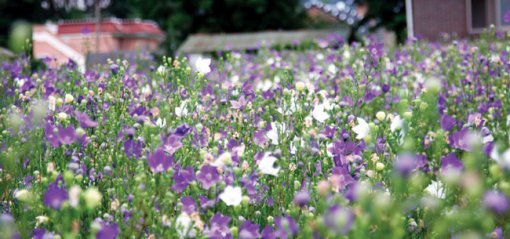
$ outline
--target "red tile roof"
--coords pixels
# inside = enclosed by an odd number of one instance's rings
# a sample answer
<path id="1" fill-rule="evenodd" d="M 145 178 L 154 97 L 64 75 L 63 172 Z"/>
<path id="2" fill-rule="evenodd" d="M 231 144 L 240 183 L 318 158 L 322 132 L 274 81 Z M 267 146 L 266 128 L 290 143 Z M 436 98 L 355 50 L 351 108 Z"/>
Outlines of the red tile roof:
<path id="1" fill-rule="evenodd" d="M 101 21 L 100 30 L 102 32 L 126 34 L 142 34 L 157 35 L 162 36 L 164 34 L 157 24 L 151 21 L 132 20 L 110 19 L 105 19 Z M 74 20 L 59 22 L 58 25 L 58 34 L 72 34 L 88 32 L 95 32 L 96 22 L 92 19 L 88 19 L 84 20 Z"/>

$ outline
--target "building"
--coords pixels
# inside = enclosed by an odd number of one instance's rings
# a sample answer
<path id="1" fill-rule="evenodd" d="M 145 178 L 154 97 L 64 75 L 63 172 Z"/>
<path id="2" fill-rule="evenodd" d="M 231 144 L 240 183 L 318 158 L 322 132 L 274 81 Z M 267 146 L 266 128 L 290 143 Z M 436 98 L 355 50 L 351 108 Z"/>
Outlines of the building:
<path id="1" fill-rule="evenodd" d="M 178 54 L 205 54 L 223 51 L 236 51 L 255 50 L 265 46 L 271 47 L 277 45 L 292 45 L 308 41 L 326 40 L 333 37 L 342 37 L 346 35 L 346 32 L 341 30 L 298 30 L 296 31 L 269 31 L 245 33 L 213 34 L 196 34 L 190 35 L 178 49 Z"/>
<path id="2" fill-rule="evenodd" d="M 56 23 L 49 23 L 42 25 L 34 25 L 32 37 L 33 39 L 33 53 L 35 58 L 40 58 L 51 57 L 56 59 L 56 64 L 62 64 L 68 62 L 68 59 L 73 59 L 81 69 L 84 69 L 86 64 L 104 63 L 106 56 L 118 56 L 122 54 L 136 52 L 152 52 L 157 50 L 159 45 L 164 40 L 164 34 L 157 24 L 151 21 L 133 20 L 124 20 L 112 18 L 102 20 L 98 25 L 94 19 L 78 20 L 67 20 Z M 96 32 L 96 25 L 98 28 Z"/>
<path id="3" fill-rule="evenodd" d="M 485 29 L 492 25 L 498 30 L 502 31 L 510 29 L 510 0 L 406 0 L 406 16 L 407 20 L 408 36 L 422 38 L 430 40 L 436 40 L 440 39 L 442 34 L 446 33 L 461 38 L 467 38 L 478 35 Z"/>

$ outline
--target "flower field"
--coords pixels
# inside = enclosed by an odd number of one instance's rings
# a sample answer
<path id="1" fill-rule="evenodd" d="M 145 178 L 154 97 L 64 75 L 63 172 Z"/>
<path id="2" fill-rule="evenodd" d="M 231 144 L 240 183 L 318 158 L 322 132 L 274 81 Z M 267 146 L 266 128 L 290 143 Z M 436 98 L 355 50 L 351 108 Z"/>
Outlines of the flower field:
<path id="1" fill-rule="evenodd" d="M 510 234 L 510 149 L 510 43 L 489 35 L 473 42 L 461 41 L 443 45 L 416 41 L 392 50 L 375 43 L 359 46 L 326 47 L 330 42 L 322 42 L 315 49 L 296 51 L 261 49 L 255 54 L 228 53 L 211 61 L 207 59 L 164 58 L 163 62 L 144 68 L 136 62 L 119 60 L 82 73 L 71 60 L 66 66 L 33 69 L 26 57 L 0 66 L 0 211 L 0 238 L 362 238 L 508 238 Z"/>

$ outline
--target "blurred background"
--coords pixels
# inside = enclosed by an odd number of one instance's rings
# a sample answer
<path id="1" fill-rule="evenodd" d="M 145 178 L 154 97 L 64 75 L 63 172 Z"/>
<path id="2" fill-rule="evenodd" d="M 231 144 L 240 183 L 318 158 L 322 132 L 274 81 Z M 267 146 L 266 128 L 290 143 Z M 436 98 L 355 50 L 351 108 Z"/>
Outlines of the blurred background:
<path id="1" fill-rule="evenodd" d="M 493 24 L 496 30 L 506 31 L 510 24 L 510 0 L 166 0 L 0 0 L 0 57 L 7 58 L 22 53 L 41 59 L 48 57 L 54 58 L 57 64 L 65 63 L 70 58 L 81 66 L 103 63 L 109 58 L 136 56 L 184 55 L 189 54 L 201 55 L 229 51 L 252 51 L 264 46 L 294 47 L 311 41 L 319 43 L 323 40 L 336 40 L 339 44 L 358 42 L 369 35 L 389 46 L 405 42 L 408 38 L 436 41 L 450 39 L 475 37 Z"/>

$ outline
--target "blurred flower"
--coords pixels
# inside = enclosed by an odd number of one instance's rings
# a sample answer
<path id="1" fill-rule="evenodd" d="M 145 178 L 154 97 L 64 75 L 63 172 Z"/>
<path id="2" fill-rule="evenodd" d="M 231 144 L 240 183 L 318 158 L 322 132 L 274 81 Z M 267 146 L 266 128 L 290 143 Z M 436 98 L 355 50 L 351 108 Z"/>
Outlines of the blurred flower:
<path id="1" fill-rule="evenodd" d="M 253 223 L 249 220 L 246 220 L 240 227 L 239 234 L 239 238 L 242 239 L 256 239 L 261 237 L 260 233 L 259 232 L 259 225 Z"/>
<path id="2" fill-rule="evenodd" d="M 65 97 L 65 103 L 68 104 L 72 103 L 74 101 L 74 97 L 70 94 L 66 94 Z"/>
<path id="3" fill-rule="evenodd" d="M 429 194 L 438 198 L 443 199 L 445 198 L 445 190 L 443 184 L 442 185 L 441 181 L 433 181 L 425 188 L 425 192 L 429 193 Z"/>
<path id="4" fill-rule="evenodd" d="M 180 239 L 181 238 L 186 238 L 191 237 L 195 234 L 193 228 L 192 230 L 192 226 L 193 222 L 191 218 L 187 213 L 183 212 L 177 217 L 175 224 L 175 228 Z"/>
<path id="5" fill-rule="evenodd" d="M 302 190 L 298 192 L 294 195 L 294 197 L 293 202 L 297 205 L 301 207 L 307 205 L 310 200 L 310 193 L 306 190 Z"/>
<path id="6" fill-rule="evenodd" d="M 492 190 L 485 193 L 485 195 L 483 199 L 483 203 L 486 208 L 497 214 L 503 214 L 507 212 L 510 206 L 509 203 L 508 198 L 503 194 L 501 192 Z"/>
<path id="7" fill-rule="evenodd" d="M 93 121 L 87 114 L 76 110 L 74 113 L 77 120 L 82 128 L 93 128 L 98 126 L 97 122 Z"/>
<path id="8" fill-rule="evenodd" d="M 57 182 L 52 182 L 54 183 L 50 183 L 44 195 L 44 204 L 48 207 L 52 208 L 53 209 L 60 209 L 60 208 L 64 202 L 68 199 L 68 194 L 66 190 L 62 188 L 59 187 Z"/>
<path id="9" fill-rule="evenodd" d="M 22 190 L 19 190 L 14 193 L 14 197 L 18 200 L 23 202 L 27 202 L 31 200 L 32 196 L 31 192 L 25 189 L 20 189 Z"/>
<path id="10" fill-rule="evenodd" d="M 103 223 L 101 226 L 101 228 L 97 234 L 96 235 L 96 239 L 113 239 L 117 238 L 117 237 L 120 232 L 118 227 L 116 223 L 106 224 L 108 223 Z"/>
<path id="11" fill-rule="evenodd" d="M 293 218 L 289 216 L 284 216 L 282 217 L 276 217 L 275 220 L 276 229 L 274 233 L 277 238 L 281 238 L 284 239 L 288 238 L 292 238 L 298 233 L 299 229 L 297 224 Z"/>
<path id="12" fill-rule="evenodd" d="M 395 132 L 397 130 L 402 128 L 403 126 L 403 121 L 399 115 L 398 115 L 394 117 L 391 123 L 390 128 L 391 132 Z"/>
<path id="13" fill-rule="evenodd" d="M 87 206 L 89 209 L 93 209 L 100 205 L 102 200 L 102 196 L 100 192 L 94 187 L 90 187 L 92 188 L 88 188 L 83 194 L 83 197 Z"/>
<path id="14" fill-rule="evenodd" d="M 354 214 L 348 208 L 342 207 L 338 205 L 332 205 L 327 211 L 324 216 L 324 223 L 328 228 L 336 233 L 345 234 L 349 232 L 352 226 L 354 219 Z"/>

